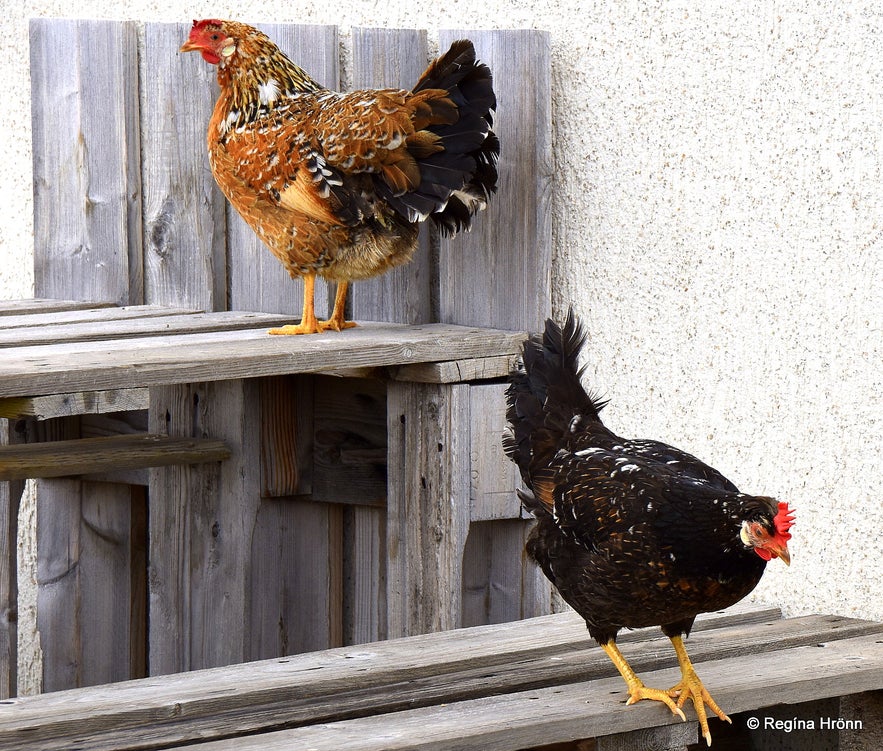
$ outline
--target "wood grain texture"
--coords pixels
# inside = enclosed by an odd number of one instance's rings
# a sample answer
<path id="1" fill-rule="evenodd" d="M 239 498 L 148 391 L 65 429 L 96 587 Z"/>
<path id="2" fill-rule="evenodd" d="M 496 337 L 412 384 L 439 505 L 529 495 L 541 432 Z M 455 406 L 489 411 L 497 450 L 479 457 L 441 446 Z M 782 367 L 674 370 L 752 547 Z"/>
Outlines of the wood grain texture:
<path id="1" fill-rule="evenodd" d="M 345 644 L 360 644 L 385 639 L 387 635 L 387 598 L 386 509 L 351 505 L 343 508 L 344 538 L 343 623 Z"/>
<path id="2" fill-rule="evenodd" d="M 430 228 L 425 224 L 420 231 L 417 251 L 410 262 L 378 277 L 354 283 L 351 288 L 353 318 L 357 320 L 374 320 L 407 323 L 426 323 L 434 320 L 432 306 L 437 293 L 437 271 L 430 254 Z M 426 32 L 408 29 L 357 28 L 352 29 L 352 88 L 396 88 L 411 90 L 428 64 L 428 49 Z"/>
<path id="3" fill-rule="evenodd" d="M 101 307 L 114 307 L 114 302 L 83 301 L 41 298 L 28 298 L 13 300 L 0 300 L 0 324 L 4 324 L 3 320 L 8 316 L 16 316 L 24 314 L 47 313 L 57 313 L 90 309 Z"/>
<path id="4" fill-rule="evenodd" d="M 226 230 L 225 201 L 209 170 L 206 140 L 207 125 L 216 97 L 215 70 L 196 55 L 179 53 L 178 49 L 188 36 L 191 23 L 146 23 L 144 29 L 145 66 L 142 127 L 144 184 L 144 301 L 164 305 L 193 306 L 209 311 L 227 309 L 225 234 Z"/>
<path id="5" fill-rule="evenodd" d="M 18 699 L 0 711 L 0 744 L 12 751 L 38 746 L 48 751 L 78 743 L 96 751 L 170 746 L 232 734 L 263 734 L 236 738 L 234 748 L 259 748 L 276 740 L 268 731 L 287 723 L 300 727 L 285 733 L 289 747 L 307 747 L 306 741 L 342 721 L 360 723 L 365 748 L 386 749 L 404 722 L 416 744 L 447 738 L 445 712 L 463 718 L 462 738 L 483 749 L 480 724 L 502 736 L 513 750 L 527 747 L 523 733 L 546 742 L 590 736 L 632 731 L 677 722 L 668 712 L 647 701 L 628 708 L 623 705 L 624 684 L 602 651 L 591 646 L 578 617 L 566 614 L 333 650 L 93 689 Z M 715 697 L 730 711 L 738 712 L 786 701 L 802 701 L 883 686 L 883 625 L 831 616 L 810 616 L 779 621 L 774 611 L 752 613 L 744 607 L 699 617 L 688 647 L 698 670 Z M 656 628 L 624 633 L 624 651 L 647 685 L 671 685 L 678 674 L 672 649 Z M 415 732 L 408 715 L 416 711 L 424 724 Z M 564 724 L 541 719 L 547 709 Z M 375 719 L 348 719 L 371 714 Z M 346 739 L 336 748 L 351 748 Z"/>
<path id="6" fill-rule="evenodd" d="M 469 38 L 474 42 L 479 59 L 491 66 L 498 101 L 494 128 L 500 138 L 499 189 L 484 212 L 477 216 L 472 231 L 440 242 L 440 321 L 505 328 L 537 330 L 551 311 L 551 201 L 552 179 L 550 40 L 548 32 L 529 30 L 505 30 L 483 31 L 457 29 L 440 31 L 439 43 L 442 50 L 456 39 Z"/>
<path id="7" fill-rule="evenodd" d="M 469 526 L 469 476 L 461 470 L 469 463 L 469 387 L 465 385 L 447 385 L 391 383 L 388 389 L 388 435 L 387 576 L 388 630 L 391 637 L 417 634 L 460 627 L 461 623 L 461 589 L 463 553 Z"/>
<path id="8" fill-rule="evenodd" d="M 515 354 L 523 338 L 521 333 L 436 324 L 417 326 L 371 323 L 343 332 L 297 337 L 271 337 L 262 329 L 111 340 L 107 342 L 82 342 L 7 349 L 0 361 L 0 397 L 27 396 L 252 377 L 309 372 L 329 372 L 352 367 L 378 367 Z"/>
<path id="9" fill-rule="evenodd" d="M 251 606 L 250 563 L 252 534 L 260 506 L 260 437 L 258 421 L 253 417 L 259 413 L 258 386 L 254 380 L 233 380 L 217 383 L 162 387 L 151 389 L 150 432 L 182 437 L 215 437 L 228 445 L 232 457 L 219 464 L 160 467 L 150 470 L 150 674 L 162 674 L 247 660 Z"/>
<path id="10" fill-rule="evenodd" d="M 46 419 L 71 416 L 146 409 L 148 405 L 148 388 L 134 388 L 105 391 L 87 391 L 70 394 L 58 394 L 39 397 L 17 397 L 0 399 L 0 417 L 11 419 L 29 418 Z"/>
<path id="11" fill-rule="evenodd" d="M 287 314 L 289 323 L 299 318 L 303 301 L 303 284 L 298 280 L 293 280 L 278 261 L 232 207 L 227 205 L 227 216 L 230 290 L 230 309 L 270 312 Z M 337 26 L 301 25 L 262 22 L 254 24 L 263 31 L 296 63 L 322 85 L 334 89 L 339 87 L 338 36 Z M 315 299 L 317 316 L 324 317 L 329 315 L 335 289 L 319 278 L 316 285 Z M 209 67 L 195 55 L 193 63 Z M 202 125 L 207 128 L 207 116 Z"/>
<path id="12" fill-rule="evenodd" d="M 142 301 L 140 168 L 137 25 L 133 22 L 45 19 L 31 19 L 30 26 L 32 117 L 34 176 L 35 288 L 37 296 L 135 303 Z"/>
<path id="13" fill-rule="evenodd" d="M 21 498 L 24 488 L 24 482 L 0 482 L 0 700 L 17 695 L 18 624 L 18 516 Z M 21 433 L 10 420 L 0 418 L 0 450 L 22 440 Z"/>
<path id="14" fill-rule="evenodd" d="M 116 470 L 220 461 L 229 457 L 230 452 L 222 441 L 172 438 L 148 434 L 137 434 L 121 436 L 106 436 L 0 447 L 0 480 L 18 480 L 32 478 L 61 477 Z"/>
<path id="15" fill-rule="evenodd" d="M 273 497 L 311 494 L 312 488 L 313 464 L 313 432 L 314 375 L 287 375 L 260 379 L 261 420 L 261 497 Z"/>

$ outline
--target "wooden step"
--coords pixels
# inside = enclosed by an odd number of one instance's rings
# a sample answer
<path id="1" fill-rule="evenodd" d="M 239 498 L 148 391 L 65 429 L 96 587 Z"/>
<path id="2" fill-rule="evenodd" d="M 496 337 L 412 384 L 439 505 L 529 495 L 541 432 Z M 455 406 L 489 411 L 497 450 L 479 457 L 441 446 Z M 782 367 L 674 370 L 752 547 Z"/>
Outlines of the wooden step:
<path id="1" fill-rule="evenodd" d="M 181 438 L 144 433 L 0 446 L 0 481 L 67 476 L 182 464 L 195 464 L 219 461 L 229 458 L 230 450 L 221 440 Z"/>

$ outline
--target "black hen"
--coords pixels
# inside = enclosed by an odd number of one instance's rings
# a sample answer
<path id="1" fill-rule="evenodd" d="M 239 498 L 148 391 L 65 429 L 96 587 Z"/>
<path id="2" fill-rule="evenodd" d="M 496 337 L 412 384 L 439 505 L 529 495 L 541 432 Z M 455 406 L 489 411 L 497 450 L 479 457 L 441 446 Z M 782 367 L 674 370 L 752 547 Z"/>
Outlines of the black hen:
<path id="1" fill-rule="evenodd" d="M 792 517 L 787 505 L 769 498 L 743 494 L 719 472 L 686 452 L 657 441 L 621 439 L 602 424 L 599 414 L 606 403 L 583 389 L 578 361 L 585 337 L 571 310 L 563 329 L 549 319 L 543 336 L 531 336 L 524 344 L 523 367 L 512 372 L 507 393 L 509 432 L 504 438 L 505 453 L 518 465 L 528 492 L 520 493 L 523 504 L 538 520 L 527 541 L 527 550 L 568 603 L 585 619 L 590 634 L 606 651 L 628 684 L 630 704 L 645 697 L 665 702 L 677 715 L 688 698 L 693 701 L 705 739 L 711 744 L 704 704 L 722 719 L 728 719 L 701 684 L 685 651 L 681 636 L 688 635 L 697 614 L 728 607 L 746 596 L 757 584 L 770 557 L 778 557 L 789 563 L 788 542 Z M 645 688 L 614 643 L 619 629 L 660 625 L 675 647 L 683 679 L 669 691 Z"/>

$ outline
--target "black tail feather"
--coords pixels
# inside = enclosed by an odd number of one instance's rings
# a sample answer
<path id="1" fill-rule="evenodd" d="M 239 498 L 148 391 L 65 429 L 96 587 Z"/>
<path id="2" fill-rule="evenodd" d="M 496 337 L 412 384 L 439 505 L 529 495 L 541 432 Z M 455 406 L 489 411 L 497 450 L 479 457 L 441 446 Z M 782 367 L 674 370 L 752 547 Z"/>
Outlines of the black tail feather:
<path id="1" fill-rule="evenodd" d="M 579 357 L 586 340 L 586 335 L 571 309 L 568 313 L 563 327 L 547 319 L 543 335 L 531 335 L 523 346 L 522 364 L 510 373 L 510 384 L 506 392 L 508 431 L 503 440 L 505 453 L 519 466 L 524 482 L 530 487 L 530 478 L 534 471 L 547 465 L 557 451 L 568 444 L 570 435 L 575 434 L 581 421 L 601 422 L 599 414 L 606 402 L 587 392 L 580 381 L 584 371 L 579 366 Z"/>

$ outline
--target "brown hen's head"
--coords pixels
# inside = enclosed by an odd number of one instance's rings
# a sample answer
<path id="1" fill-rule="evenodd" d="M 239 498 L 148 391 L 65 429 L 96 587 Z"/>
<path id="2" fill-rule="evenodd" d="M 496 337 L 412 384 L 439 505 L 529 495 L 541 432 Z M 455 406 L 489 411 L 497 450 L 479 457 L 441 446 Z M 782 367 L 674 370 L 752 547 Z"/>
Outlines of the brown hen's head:
<path id="1" fill-rule="evenodd" d="M 213 64 L 218 64 L 236 51 L 236 39 L 226 31 L 227 22 L 216 19 L 205 19 L 200 21 L 194 20 L 188 40 L 180 47 L 181 52 L 199 51 L 206 62 Z"/>
<path id="2" fill-rule="evenodd" d="M 791 537 L 790 528 L 794 523 L 794 512 L 789 508 L 787 503 L 780 502 L 776 505 L 772 499 L 764 499 L 768 501 L 771 509 L 753 518 L 743 521 L 740 533 L 740 538 L 745 545 L 754 549 L 758 556 L 767 561 L 774 557 L 782 559 L 786 564 L 790 566 L 790 555 L 787 544 Z"/>

